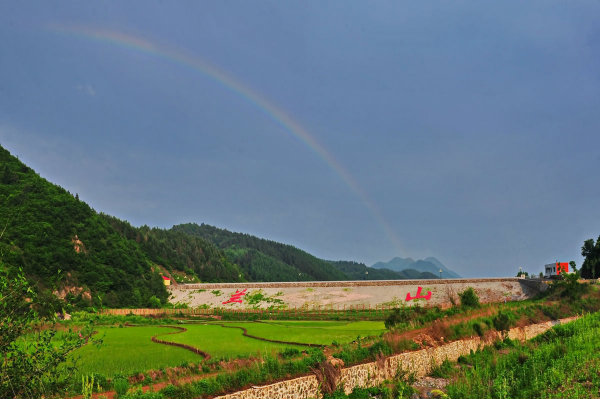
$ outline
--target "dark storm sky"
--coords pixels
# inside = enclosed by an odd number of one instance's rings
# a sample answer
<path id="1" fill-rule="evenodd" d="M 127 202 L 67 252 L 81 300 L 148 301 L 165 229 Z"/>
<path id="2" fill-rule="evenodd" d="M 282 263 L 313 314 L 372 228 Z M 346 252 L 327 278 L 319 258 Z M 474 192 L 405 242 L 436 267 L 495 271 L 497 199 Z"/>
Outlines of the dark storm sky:
<path id="1" fill-rule="evenodd" d="M 168 227 L 181 222 L 207 223 L 288 243 L 324 258 L 356 260 L 370 264 L 397 256 L 419 258 L 433 255 L 463 276 L 513 276 L 519 268 L 538 273 L 546 262 L 576 260 L 580 266 L 582 240 L 600 235 L 600 23 L 600 3 L 595 1 L 459 2 L 350 1 L 56 2 L 0 2 L 0 143 L 46 178 L 77 194 L 96 209 L 141 225 Z"/>

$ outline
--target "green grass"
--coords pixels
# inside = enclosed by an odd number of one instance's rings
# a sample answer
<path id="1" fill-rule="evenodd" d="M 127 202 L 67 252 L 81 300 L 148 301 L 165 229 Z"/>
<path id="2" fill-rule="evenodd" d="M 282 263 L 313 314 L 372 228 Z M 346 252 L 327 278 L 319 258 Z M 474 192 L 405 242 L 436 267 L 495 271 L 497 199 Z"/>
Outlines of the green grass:
<path id="1" fill-rule="evenodd" d="M 358 336 L 364 337 L 371 336 L 377 336 L 385 331 L 384 323 L 380 321 L 360 321 L 356 322 L 338 321 L 270 321 L 259 323 L 230 323 L 230 325 L 242 326 L 247 329 L 248 334 L 264 338 L 291 342 L 308 343 L 325 345 L 329 345 L 333 342 L 342 343 L 347 343 L 356 340 Z"/>
<path id="2" fill-rule="evenodd" d="M 242 336 L 242 330 L 231 328 L 225 328 L 215 324 L 191 324 L 184 327 L 189 330 L 179 334 L 165 336 L 160 339 L 172 342 L 182 343 L 196 347 L 208 353 L 214 358 L 232 358 L 269 353 L 276 353 L 284 350 L 291 345 L 277 344 L 258 340 Z M 240 325 L 245 323 L 234 323 Z"/>
<path id="3" fill-rule="evenodd" d="M 135 372 L 177 366 L 187 361 L 192 362 L 200 362 L 202 357 L 184 349 L 155 343 L 150 340 L 153 335 L 168 333 L 174 329 L 155 327 L 144 327 L 110 328 L 98 328 L 98 334 L 94 337 L 103 338 L 103 344 L 99 347 L 92 345 L 87 345 L 76 351 L 74 355 L 79 358 L 79 372 L 83 375 L 94 373 L 98 373 L 110 378 L 116 374 L 130 375 Z"/>
<path id="4" fill-rule="evenodd" d="M 489 347 L 472 355 L 460 359 L 459 366 L 451 372 L 454 382 L 448 386 L 448 394 L 453 398 L 583 398 L 596 397 L 600 387 L 600 313 L 594 313 L 574 322 L 556 327 L 530 341 L 523 344 L 507 340 L 493 347 Z"/>

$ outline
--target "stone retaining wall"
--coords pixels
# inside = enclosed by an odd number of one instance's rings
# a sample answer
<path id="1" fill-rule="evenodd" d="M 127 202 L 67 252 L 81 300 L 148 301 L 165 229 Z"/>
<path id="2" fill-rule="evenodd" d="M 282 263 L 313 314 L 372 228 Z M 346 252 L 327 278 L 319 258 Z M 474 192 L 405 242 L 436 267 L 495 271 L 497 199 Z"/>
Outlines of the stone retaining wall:
<path id="1" fill-rule="evenodd" d="M 343 384 L 345 392 L 349 394 L 355 387 L 370 387 L 380 385 L 384 380 L 393 378 L 400 371 L 414 373 L 418 378 L 427 375 L 433 367 L 440 364 L 445 360 L 456 361 L 460 355 L 468 355 L 471 350 L 475 351 L 501 337 L 499 333 L 494 336 L 487 337 L 486 342 L 479 337 L 453 342 L 434 348 L 430 348 L 394 355 L 377 362 L 366 363 L 342 369 L 339 384 Z M 215 398 L 216 399 L 298 399 L 321 398 L 317 377 L 313 375 L 287 380 L 264 386 L 251 388 Z M 512 339 L 517 339 L 521 340 L 530 339 L 546 331 L 556 325 L 566 323 L 575 320 L 578 316 L 564 319 L 511 329 L 507 335 Z"/>
<path id="2" fill-rule="evenodd" d="M 320 385 L 315 375 L 311 375 L 287 380 L 264 386 L 255 387 L 215 398 L 216 399 L 282 399 L 321 398 Z"/>

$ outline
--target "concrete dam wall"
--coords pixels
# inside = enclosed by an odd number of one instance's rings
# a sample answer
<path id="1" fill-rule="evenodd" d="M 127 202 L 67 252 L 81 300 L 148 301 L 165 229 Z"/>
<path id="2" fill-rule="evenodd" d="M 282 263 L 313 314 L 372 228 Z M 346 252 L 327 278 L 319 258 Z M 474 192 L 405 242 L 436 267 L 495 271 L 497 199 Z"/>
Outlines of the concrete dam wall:
<path id="1" fill-rule="evenodd" d="M 542 280 L 511 278 L 489 278 L 485 279 L 396 280 L 372 281 L 342 281 L 259 283 L 232 283 L 180 284 L 169 287 L 171 303 L 184 303 L 191 307 L 245 309 L 269 308 L 308 309 L 347 309 L 361 307 L 411 306 L 417 304 L 424 306 L 450 306 L 453 300 L 457 302 L 459 293 L 470 287 L 474 289 L 482 302 L 492 302 L 515 301 L 527 299 L 548 287 Z"/>

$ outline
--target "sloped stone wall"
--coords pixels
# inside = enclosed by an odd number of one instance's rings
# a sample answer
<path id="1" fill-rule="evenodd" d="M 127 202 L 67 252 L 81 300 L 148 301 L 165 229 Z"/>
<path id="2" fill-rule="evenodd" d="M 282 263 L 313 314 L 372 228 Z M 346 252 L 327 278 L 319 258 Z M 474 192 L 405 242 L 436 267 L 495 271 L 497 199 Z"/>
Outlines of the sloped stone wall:
<path id="1" fill-rule="evenodd" d="M 318 379 L 313 375 L 293 379 L 287 380 L 264 386 L 255 387 L 215 398 L 216 399 L 266 399 L 321 398 Z"/>
<path id="2" fill-rule="evenodd" d="M 440 364 L 445 360 L 456 361 L 460 355 L 468 355 L 470 351 L 474 351 L 500 337 L 499 332 L 494 336 L 489 336 L 486 341 L 478 337 L 453 342 L 434 348 L 428 348 L 416 351 L 403 353 L 386 358 L 379 361 L 362 364 L 342 369 L 339 383 L 343 385 L 345 392 L 350 393 L 354 387 L 369 387 L 376 386 L 387 379 L 394 378 L 399 371 L 413 373 L 418 377 L 426 376 L 435 366 Z M 305 399 L 321 397 L 319 382 L 315 376 L 305 376 L 268 385 L 248 389 L 219 397 L 215 399 Z M 572 317 L 564 319 L 511 329 L 507 334 L 510 338 L 522 340 L 530 339 L 548 330 L 558 324 L 563 324 L 574 320 L 579 317 Z"/>

